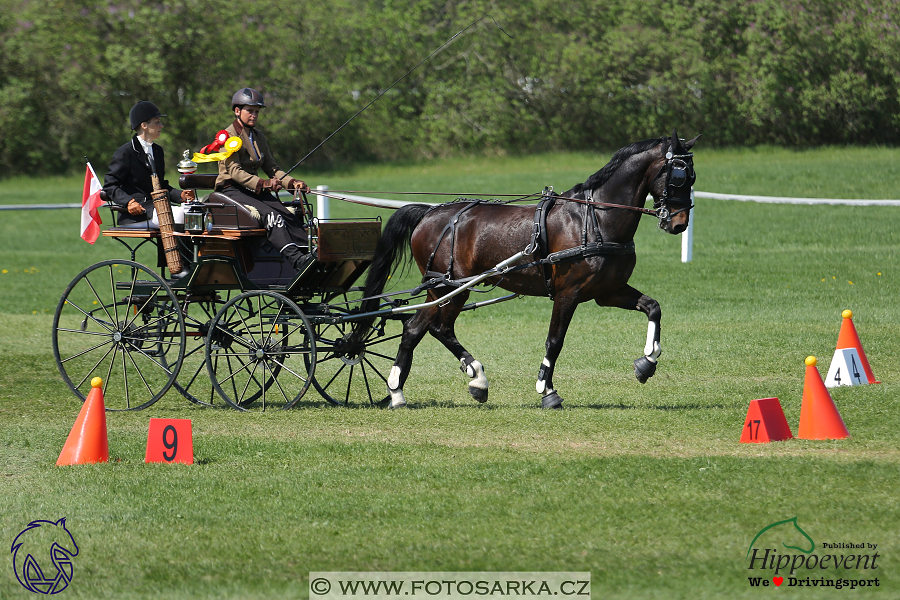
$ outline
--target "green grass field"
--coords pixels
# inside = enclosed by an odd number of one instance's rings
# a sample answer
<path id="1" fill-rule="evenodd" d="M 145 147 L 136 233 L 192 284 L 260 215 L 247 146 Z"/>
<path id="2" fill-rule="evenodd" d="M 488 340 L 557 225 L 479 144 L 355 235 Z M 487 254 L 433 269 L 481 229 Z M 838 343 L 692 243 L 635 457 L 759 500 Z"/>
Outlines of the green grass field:
<path id="1" fill-rule="evenodd" d="M 294 411 L 245 414 L 193 406 L 174 390 L 147 411 L 107 414 L 111 463 L 61 468 L 54 463 L 81 406 L 59 377 L 50 344 L 53 313 L 66 284 L 84 268 L 106 258 L 127 258 L 123 247 L 106 237 L 91 246 L 78 239 L 78 211 L 4 211 L 0 229 L 0 541 L 9 545 L 31 520 L 64 518 L 80 549 L 66 598 L 307 598 L 310 571 L 591 571 L 593 598 L 845 598 L 896 598 L 900 593 L 900 500 L 900 404 L 900 299 L 900 209 L 891 207 L 795 206 L 697 200 L 693 263 L 680 263 L 680 238 L 662 234 L 649 217 L 636 235 L 638 264 L 631 283 L 660 302 L 663 314 L 661 368 L 645 386 L 635 381 L 630 364 L 642 351 L 647 329 L 644 315 L 585 304 L 577 312 L 554 376 L 567 410 L 543 412 L 534 385 L 548 327 L 550 300 L 529 298 L 466 313 L 457 324 L 460 341 L 485 365 L 492 387 L 487 405 L 474 403 L 453 357 L 429 337 L 419 346 L 406 392 L 411 411 L 329 407 L 311 390 Z M 895 198 L 900 151 L 892 149 L 703 150 L 702 140 L 695 149 L 699 191 L 807 197 Z M 309 184 L 352 190 L 533 193 L 548 185 L 565 190 L 604 165 L 611 153 L 461 159 L 311 174 Z M 750 400 L 777 396 L 796 436 L 807 355 L 816 355 L 824 377 L 834 351 L 843 309 L 849 308 L 879 384 L 831 391 L 852 437 L 846 440 L 738 444 Z M 822 549 L 822 543 L 878 544 L 878 569 L 812 569 L 804 578 L 878 578 L 881 585 L 860 590 L 749 586 L 748 577 L 773 577 L 773 570 L 748 569 L 747 550 L 755 535 L 769 524 L 794 517 L 823 555 L 854 551 Z M 150 417 L 192 419 L 195 465 L 144 465 Z M 0 204 L 79 202 L 82 175 L 31 182 L 16 178 L 0 181 Z M 0 580 L 0 598 L 25 598 L 8 553 Z M 333 203 L 332 216 L 369 216 L 379 211 Z"/>

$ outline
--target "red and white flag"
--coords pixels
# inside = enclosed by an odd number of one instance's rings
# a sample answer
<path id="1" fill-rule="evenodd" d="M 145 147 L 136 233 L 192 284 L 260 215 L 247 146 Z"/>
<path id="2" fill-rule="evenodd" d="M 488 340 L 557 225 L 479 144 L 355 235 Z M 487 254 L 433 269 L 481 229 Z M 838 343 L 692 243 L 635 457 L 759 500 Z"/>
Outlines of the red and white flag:
<path id="1" fill-rule="evenodd" d="M 86 173 L 83 192 L 83 196 L 81 214 L 81 238 L 93 245 L 101 233 L 99 226 L 102 222 L 98 209 L 103 203 L 100 197 L 101 185 L 90 163 L 87 163 Z"/>

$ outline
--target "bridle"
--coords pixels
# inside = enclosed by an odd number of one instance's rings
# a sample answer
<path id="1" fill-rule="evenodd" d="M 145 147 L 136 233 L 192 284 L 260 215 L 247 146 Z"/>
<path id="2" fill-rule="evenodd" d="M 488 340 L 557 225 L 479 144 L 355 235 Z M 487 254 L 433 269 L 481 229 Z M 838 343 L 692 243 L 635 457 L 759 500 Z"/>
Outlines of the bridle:
<path id="1" fill-rule="evenodd" d="M 665 184 L 662 195 L 654 201 L 655 216 L 659 219 L 659 228 L 664 229 L 673 218 L 680 213 L 691 210 L 694 206 L 692 202 L 691 189 L 696 179 L 696 174 L 693 167 L 693 153 L 674 155 L 670 150 L 666 155 L 666 161 L 653 181 L 654 183 L 665 171 Z M 672 211 L 669 206 L 676 206 L 676 210 Z"/>
<path id="2" fill-rule="evenodd" d="M 577 202 L 605 208 L 617 208 L 626 209 L 657 217 L 659 221 L 659 228 L 664 229 L 673 217 L 694 207 L 692 203 L 691 189 L 696 179 L 696 175 L 693 166 L 693 153 L 674 155 L 670 150 L 665 157 L 666 161 L 651 181 L 651 187 L 665 173 L 665 184 L 662 196 L 654 200 L 653 210 L 642 207 L 598 202 L 593 199 L 594 190 L 585 191 L 585 200 L 559 195 L 558 199 Z M 670 210 L 670 206 L 678 207 L 674 211 Z"/>

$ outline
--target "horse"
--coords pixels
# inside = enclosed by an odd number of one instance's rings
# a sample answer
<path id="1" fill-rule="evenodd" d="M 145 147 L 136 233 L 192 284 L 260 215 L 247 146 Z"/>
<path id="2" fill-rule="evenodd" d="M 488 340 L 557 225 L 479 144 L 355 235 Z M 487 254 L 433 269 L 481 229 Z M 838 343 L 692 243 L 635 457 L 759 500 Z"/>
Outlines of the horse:
<path id="1" fill-rule="evenodd" d="M 553 384 L 553 372 L 577 305 L 592 300 L 601 306 L 641 311 L 649 318 L 645 354 L 634 361 L 635 376 L 643 384 L 655 373 L 660 352 L 660 303 L 627 284 L 636 264 L 633 239 L 643 213 L 658 217 L 661 230 L 678 235 L 688 227 L 691 204 L 691 187 L 696 177 L 691 149 L 700 135 L 686 142 L 673 135 L 637 142 L 616 151 L 609 162 L 585 181 L 558 195 L 547 189 L 537 207 L 493 201 L 457 201 L 437 205 L 407 204 L 388 219 L 368 271 L 361 311 L 376 309 L 387 280 L 409 249 L 425 281 L 433 282 L 427 292 L 428 302 L 404 322 L 398 353 L 386 381 L 392 409 L 407 406 L 403 388 L 409 374 L 414 350 L 426 333 L 430 333 L 459 360 L 461 369 L 470 379 L 467 390 L 477 402 L 487 401 L 488 384 L 483 365 L 470 354 L 457 339 L 453 326 L 469 294 L 467 289 L 460 290 L 460 283 L 494 269 L 494 274 L 484 281 L 519 295 L 551 296 L 553 305 L 544 358 L 539 368 L 536 386 L 543 409 L 560 409 L 564 400 Z M 363 337 L 367 320 L 356 320 L 347 340 L 351 346 Z M 654 210 L 643 208 L 649 193 L 654 198 Z M 520 257 L 510 262 L 511 249 L 523 249 Z"/>

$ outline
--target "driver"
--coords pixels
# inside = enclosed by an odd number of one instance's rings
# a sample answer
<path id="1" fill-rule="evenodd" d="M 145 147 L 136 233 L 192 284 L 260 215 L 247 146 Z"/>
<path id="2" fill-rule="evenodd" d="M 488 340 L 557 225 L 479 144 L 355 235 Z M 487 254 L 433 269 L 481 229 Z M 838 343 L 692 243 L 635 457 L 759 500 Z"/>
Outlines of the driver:
<path id="1" fill-rule="evenodd" d="M 308 237 L 299 218 L 272 194 L 280 190 L 308 192 L 309 188 L 303 181 L 292 178 L 277 165 L 268 147 L 265 136 L 256 127 L 260 111 L 265 106 L 262 94 L 253 88 L 241 88 L 232 97 L 233 123 L 224 130 L 230 135 L 238 137 L 243 141 L 241 148 L 219 163 L 219 171 L 215 186 L 216 190 L 232 199 L 257 211 L 267 232 L 267 238 L 298 271 L 308 260 L 301 248 L 308 247 Z M 261 169 L 269 178 L 263 179 L 257 175 Z"/>
<path id="2" fill-rule="evenodd" d="M 139 101 L 131 109 L 129 115 L 130 125 L 135 134 L 132 139 L 116 150 L 104 180 L 103 190 L 112 201 L 126 208 L 128 214 L 120 217 L 118 221 L 119 226 L 127 225 L 148 220 L 149 211 L 153 207 L 151 174 L 157 174 L 161 188 L 167 191 L 169 201 L 179 203 L 192 197 L 190 192 L 172 188 L 165 177 L 165 162 L 163 148 L 154 143 L 164 127 L 160 119 L 164 116 L 153 102 Z"/>

